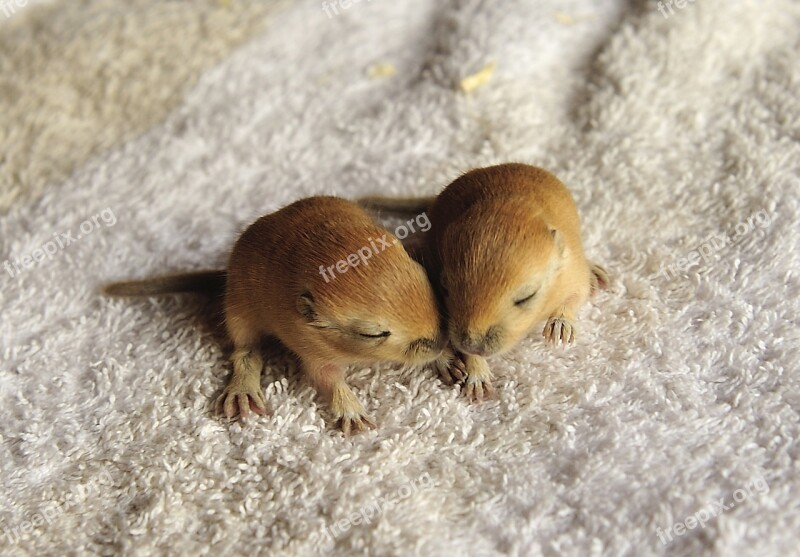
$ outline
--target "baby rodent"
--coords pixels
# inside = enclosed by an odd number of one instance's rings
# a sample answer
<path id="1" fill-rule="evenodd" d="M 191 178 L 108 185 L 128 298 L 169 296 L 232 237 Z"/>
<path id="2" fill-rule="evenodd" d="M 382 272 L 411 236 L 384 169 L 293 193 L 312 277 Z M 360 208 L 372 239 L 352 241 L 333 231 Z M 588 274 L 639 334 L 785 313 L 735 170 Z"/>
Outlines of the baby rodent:
<path id="1" fill-rule="evenodd" d="M 436 198 L 410 199 L 365 198 L 360 201 L 365 207 L 400 212 L 426 211 L 432 225 L 420 254 L 446 309 L 450 343 L 461 354 L 466 371 L 466 394 L 470 399 L 479 401 L 492 393 L 491 372 L 485 358 L 507 351 L 526 335 L 536 323 L 546 320 L 543 332 L 546 341 L 570 343 L 575 339 L 577 310 L 598 287 L 607 288 L 610 279 L 603 268 L 587 261 L 582 246 L 578 213 L 570 192 L 554 175 L 540 168 L 518 163 L 509 163 L 469 171 L 451 183 Z M 460 369 L 439 367 L 448 383 L 464 377 Z"/>
<path id="2" fill-rule="evenodd" d="M 345 435 L 375 424 L 346 383 L 343 367 L 380 361 L 422 365 L 438 358 L 446 341 L 436 297 L 423 267 L 412 259 L 394 236 L 373 222 L 370 216 L 357 204 L 335 197 L 310 197 L 256 220 L 237 240 L 230 256 L 227 272 L 214 271 L 109 285 L 105 290 L 110 295 L 149 295 L 188 290 L 225 288 L 224 308 L 226 329 L 234 345 L 232 378 L 216 404 L 229 418 L 267 411 L 260 380 L 263 362 L 258 348 L 262 337 L 275 336 L 299 358 L 305 376 L 327 400 Z M 332 267 L 339 273 L 322 273 Z M 372 255 L 364 259 L 367 249 Z"/>

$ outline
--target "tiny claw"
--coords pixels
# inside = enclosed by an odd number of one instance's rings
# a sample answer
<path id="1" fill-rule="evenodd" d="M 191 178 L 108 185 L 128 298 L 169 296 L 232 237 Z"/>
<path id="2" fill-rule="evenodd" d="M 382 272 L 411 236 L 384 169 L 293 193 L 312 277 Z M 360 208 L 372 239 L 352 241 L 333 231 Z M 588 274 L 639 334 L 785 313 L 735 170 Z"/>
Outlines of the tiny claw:
<path id="1" fill-rule="evenodd" d="M 238 406 L 239 410 L 239 414 L 241 418 L 247 418 L 250 414 L 250 400 L 247 394 L 239 394 L 237 397 Z"/>
<path id="2" fill-rule="evenodd" d="M 591 295 L 593 295 L 600 289 L 607 289 L 610 285 L 610 278 L 608 272 L 602 266 L 595 264 L 590 264 L 591 275 L 590 279 L 591 283 Z"/>
<path id="3" fill-rule="evenodd" d="M 229 420 L 233 418 L 236 414 L 235 403 L 235 397 L 231 396 L 227 396 L 224 405 L 224 409 L 225 415 Z"/>
<path id="4" fill-rule="evenodd" d="M 479 379 L 471 380 L 467 379 L 465 397 L 471 402 L 476 403 L 480 403 L 493 397 L 493 392 L 494 392 L 489 379 Z"/>
<path id="5" fill-rule="evenodd" d="M 249 401 L 252 412 L 258 415 L 262 416 L 266 414 L 266 403 L 258 398 L 254 398 Z"/>
<path id="6" fill-rule="evenodd" d="M 467 379 L 466 365 L 462 357 L 458 354 L 453 354 L 451 358 L 447 358 L 436 363 L 442 379 L 447 385 L 452 385 L 462 383 Z"/>
<path id="7" fill-rule="evenodd" d="M 466 395 L 469 401 L 475 403 L 479 402 L 479 397 L 475 383 L 469 383 L 467 386 L 467 390 Z"/>
<path id="8" fill-rule="evenodd" d="M 243 391 L 238 388 L 233 388 L 229 385 L 217 399 L 215 403 L 215 410 L 218 415 L 224 415 L 228 420 L 232 420 L 237 417 L 243 418 L 247 418 L 254 414 L 262 416 L 267 413 L 266 405 L 266 401 L 259 389 Z"/>
<path id="9" fill-rule="evenodd" d="M 572 322 L 562 317 L 551 317 L 546 324 L 543 331 L 543 335 L 546 341 L 556 345 L 560 342 L 565 345 L 574 342 L 576 327 Z"/>
<path id="10" fill-rule="evenodd" d="M 463 382 L 467 378 L 466 365 L 461 357 L 457 356 L 452 365 L 451 370 L 451 374 L 455 377 L 458 382 Z"/>
<path id="11" fill-rule="evenodd" d="M 362 419 L 366 425 L 365 428 L 366 429 L 376 428 L 377 426 L 375 420 L 368 416 L 364 415 L 363 414 Z"/>
<path id="12" fill-rule="evenodd" d="M 351 435 L 360 433 L 376 427 L 376 424 L 374 420 L 368 416 L 364 415 L 357 415 L 353 416 L 344 416 L 338 420 L 337 424 L 341 429 L 345 437 L 350 437 Z"/>

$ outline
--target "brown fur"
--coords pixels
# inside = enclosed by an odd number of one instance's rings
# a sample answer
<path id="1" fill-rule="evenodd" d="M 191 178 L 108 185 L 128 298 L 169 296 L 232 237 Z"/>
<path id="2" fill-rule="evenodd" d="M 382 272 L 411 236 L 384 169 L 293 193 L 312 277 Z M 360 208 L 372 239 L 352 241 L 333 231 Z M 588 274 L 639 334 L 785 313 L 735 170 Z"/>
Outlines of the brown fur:
<path id="1" fill-rule="evenodd" d="M 424 269 L 410 258 L 401 244 L 391 234 L 376 225 L 365 211 L 351 202 L 331 197 L 312 197 L 294 203 L 255 222 L 238 239 L 231 254 L 226 277 L 225 306 L 226 328 L 234 344 L 232 379 L 218 401 L 218 409 L 229 417 L 265 412 L 266 406 L 260 383 L 260 375 L 263 364 L 258 348 L 261 337 L 274 336 L 299 357 L 305 374 L 321 394 L 327 398 L 345 433 L 374 424 L 344 380 L 343 367 L 351 364 L 384 361 L 412 364 L 428 363 L 438 357 L 445 342 L 435 296 Z M 380 239 L 384 238 L 389 246 L 358 265 L 325 280 L 319 271 L 320 266 L 328 267 Z M 387 336 L 369 338 L 362 335 L 381 335 L 389 332 Z"/>
<path id="2" fill-rule="evenodd" d="M 557 178 L 541 168 L 512 163 L 472 170 L 449 184 L 427 209 L 431 224 L 424 257 L 432 282 L 438 286 L 447 311 L 449 335 L 453 347 L 463 355 L 468 396 L 478 400 L 491 393 L 491 373 L 484 358 L 507 351 L 527 334 L 535 324 L 547 320 L 544 331 L 547 341 L 569 343 L 575 338 L 575 314 L 597 285 L 605 286 L 609 280 L 604 270 L 586 260 L 581 242 L 579 217 L 571 194 Z M 371 207 L 393 208 L 392 204 L 372 198 L 369 202 Z M 460 371 L 441 369 L 448 380 L 459 379 Z M 529 301 L 516 305 L 533 293 L 537 294 Z M 412 206 L 405 199 L 400 207 Z"/>

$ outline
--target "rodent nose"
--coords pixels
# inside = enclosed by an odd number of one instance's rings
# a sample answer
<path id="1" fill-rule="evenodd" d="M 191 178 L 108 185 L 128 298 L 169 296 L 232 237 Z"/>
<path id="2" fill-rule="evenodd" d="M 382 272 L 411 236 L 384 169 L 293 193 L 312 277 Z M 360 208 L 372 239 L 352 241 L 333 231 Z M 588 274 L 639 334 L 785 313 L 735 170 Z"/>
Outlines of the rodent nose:
<path id="1" fill-rule="evenodd" d="M 461 334 L 460 346 L 461 350 L 472 355 L 482 356 L 485 352 L 485 335 L 475 335 Z"/>

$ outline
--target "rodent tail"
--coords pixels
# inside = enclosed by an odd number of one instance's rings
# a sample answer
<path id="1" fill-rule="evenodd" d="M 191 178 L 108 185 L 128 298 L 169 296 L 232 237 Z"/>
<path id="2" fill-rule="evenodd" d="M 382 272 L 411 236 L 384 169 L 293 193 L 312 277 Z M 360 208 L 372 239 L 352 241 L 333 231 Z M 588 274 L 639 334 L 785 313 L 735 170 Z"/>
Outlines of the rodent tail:
<path id="1" fill-rule="evenodd" d="M 127 297 L 136 296 L 152 296 L 175 293 L 200 292 L 220 292 L 224 290 L 226 277 L 225 271 L 215 270 L 170 275 L 135 281 L 129 281 L 112 283 L 103 287 L 102 293 L 109 296 Z"/>
<path id="2" fill-rule="evenodd" d="M 422 213 L 430 207 L 436 197 L 396 198 L 376 196 L 374 197 L 366 197 L 358 199 L 358 204 L 367 210 L 376 211 L 381 211 L 401 215 L 413 215 Z"/>

